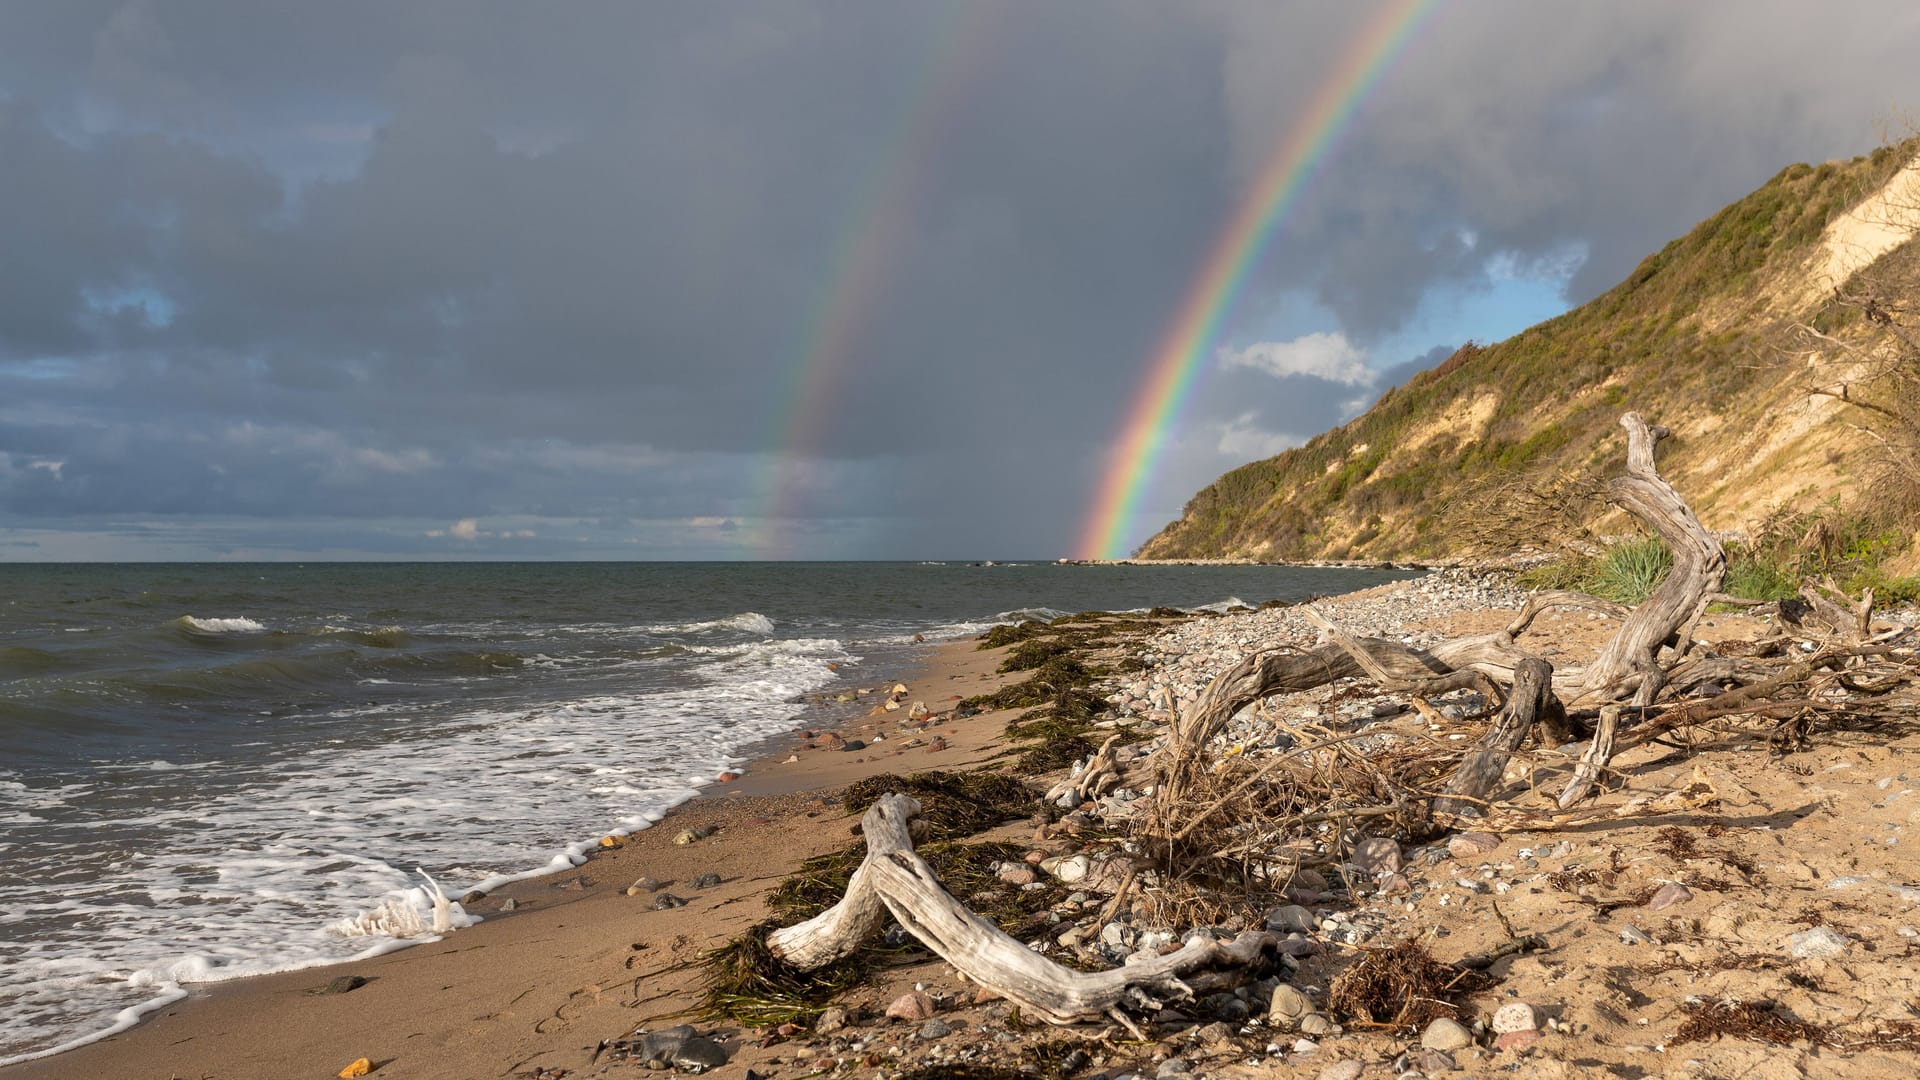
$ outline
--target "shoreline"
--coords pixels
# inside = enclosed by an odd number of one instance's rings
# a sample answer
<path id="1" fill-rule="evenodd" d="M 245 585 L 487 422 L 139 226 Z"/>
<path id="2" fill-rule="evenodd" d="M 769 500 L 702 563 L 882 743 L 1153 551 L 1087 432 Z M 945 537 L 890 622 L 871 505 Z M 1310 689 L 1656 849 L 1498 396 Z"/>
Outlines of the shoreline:
<path id="1" fill-rule="evenodd" d="M 309 996 L 335 973 L 369 969 L 375 982 L 436 949 L 498 947 L 492 938 L 517 933 L 516 920 L 568 910 L 582 902 L 615 899 L 640 907 L 640 898 L 626 896 L 627 881 L 662 875 L 639 868 L 650 865 L 676 867 L 697 844 L 677 847 L 668 838 L 689 821 L 716 830 L 713 848 L 725 843 L 718 835 L 731 829 L 764 828 L 786 818 L 781 834 L 806 833 L 799 851 L 822 845 L 818 830 L 792 827 L 819 818 L 834 792 L 867 775 L 980 765 L 980 753 L 1001 746 L 1005 712 L 985 713 L 939 726 L 950 746 L 937 759 L 910 760 L 905 746 L 848 753 L 807 749 L 797 736 L 817 727 L 850 732 L 874 726 L 851 709 L 831 710 L 833 724 L 810 723 L 810 715 L 823 709 L 813 692 L 787 733 L 763 740 L 731 780 L 715 779 L 664 811 L 658 821 L 618 839 L 613 847 L 588 848 L 584 862 L 511 875 L 509 880 L 463 906 L 482 921 L 429 942 L 399 943 L 373 956 L 184 986 L 179 995 L 142 1008 L 130 1026 L 93 1036 L 67 1050 L 0 1067 L 0 1078 L 88 1076 L 280 1076 L 314 1071 L 281 1057 L 261 1061 L 244 1052 L 234 1058 L 247 1066 L 231 1072 L 233 1048 L 223 1046 L 211 1060 L 196 1053 L 165 1067 L 166 1047 L 207 1041 L 206 1028 L 253 1030 L 245 1017 L 288 1009 L 291 995 Z M 884 684 L 904 683 L 918 693 L 945 687 L 945 699 L 988 691 L 1016 677 L 991 673 L 999 654 L 978 653 L 972 637 L 923 644 L 901 665 L 871 672 Z M 704 896 L 722 905 L 740 904 L 738 889 L 716 889 Z M 461 1073 L 383 1071 L 380 1075 L 468 1075 Z M 752 881 L 778 880 L 789 867 Z M 862 678 L 846 684 L 850 688 L 876 681 Z M 374 981 L 350 995 L 360 998 Z M 683 882 L 675 895 L 689 898 Z"/>
<path id="2" fill-rule="evenodd" d="M 702 956 L 768 917 L 767 894 L 808 856 L 845 849 L 856 821 L 836 799 L 839 788 L 866 775 L 989 766 L 1009 752 L 1005 709 L 939 724 L 946 747 L 935 751 L 894 738 L 897 713 L 844 718 L 841 738 L 888 736 L 855 752 L 797 748 L 675 807 L 658 823 L 570 871 L 507 886 L 478 905 L 515 901 L 516 910 L 445 938 L 330 971 L 370 980 L 349 994 L 314 995 L 325 981 L 315 969 L 212 985 L 123 1033 L 58 1056 L 0 1069 L 0 1077 L 326 1077 L 364 1055 L 380 1077 L 513 1077 L 524 1080 L 647 1075 L 638 1064 L 603 1055 L 609 1040 L 690 1021 L 731 1055 L 714 1077 L 946 1076 L 963 1064 L 1008 1070 L 1048 1046 L 1079 1046 L 1078 1078 L 1434 1077 L 1523 1070 L 1545 1079 L 1630 1074 L 1692 1079 L 1739 1075 L 1907 1077 L 1920 1065 L 1920 1041 L 1836 1048 L 1807 1037 L 1788 1045 L 1733 1033 L 1686 1041 L 1702 1001 L 1759 1002 L 1811 1030 L 1850 1031 L 1865 1023 L 1905 1039 L 1903 1003 L 1920 997 L 1907 957 L 1920 947 L 1920 889 L 1913 886 L 1901 828 L 1920 825 L 1920 796 L 1902 785 L 1920 754 L 1920 732 L 1904 729 L 1880 739 L 1830 732 L 1782 764 L 1759 737 L 1731 729 L 1685 749 L 1650 742 L 1619 754 L 1603 815 L 1575 825 L 1496 826 L 1494 833 L 1403 837 L 1372 853 L 1392 866 L 1363 886 L 1347 866 L 1294 880 L 1266 918 L 1292 924 L 1286 971 L 1222 1006 L 1216 997 L 1147 1014 L 1156 1036 L 1146 1045 L 1104 1038 L 1097 1023 L 1031 1031 L 934 957 L 887 968 L 837 1000 L 846 1028 L 752 1028 L 695 1018 Z M 1493 964 L 1494 985 L 1468 996 L 1460 1042 L 1436 1049 L 1421 1032 L 1319 1018 L 1312 1035 L 1278 1020 L 1283 984 L 1315 1008 L 1349 966 L 1389 942 L 1418 940 L 1443 962 L 1492 953 L 1515 933 L 1541 936 L 1546 947 Z M 1163 732 L 1171 709 L 1252 648 L 1302 640 L 1303 613 L 1286 608 L 1166 622 L 1124 650 L 1146 661 L 1100 683 L 1107 716 Z M 1455 571 L 1351 592 L 1320 602 L 1347 629 L 1419 642 L 1504 626 L 1519 594 L 1481 576 Z M 1470 699 L 1424 714 L 1359 679 L 1269 698 L 1232 737 L 1257 748 L 1276 719 L 1440 746 L 1473 736 L 1443 726 L 1473 713 Z M 1194 929 L 1141 906 L 1088 919 L 1105 897 L 1073 903 L 1034 947 L 1109 968 L 1142 943 Z M 965 639 L 934 645 L 909 690 L 934 708 L 1026 677 L 993 671 L 1007 648 L 979 651 Z M 1586 657 L 1610 627 L 1594 613 L 1555 610 L 1538 618 L 1527 643 L 1544 656 Z M 1101 850 L 1093 837 L 1013 822 L 974 836 L 1054 853 Z M 918 987 L 934 999 L 939 1025 L 879 1020 L 889 1001 Z M 1750 614 L 1707 617 L 1699 639 L 1748 641 L 1772 632 Z M 1523 797 L 1539 774 L 1564 768 L 1562 753 L 1543 747 L 1519 755 L 1509 781 Z M 1495 1010 L 1525 1003 L 1538 1027 L 1502 1032 Z M 1842 953 L 1799 954 L 1811 926 Z M 682 829 L 713 830 L 691 844 L 673 843 Z M 628 889 L 637 876 L 653 877 L 660 888 Z M 701 874 L 719 874 L 720 885 L 692 887 Z"/>

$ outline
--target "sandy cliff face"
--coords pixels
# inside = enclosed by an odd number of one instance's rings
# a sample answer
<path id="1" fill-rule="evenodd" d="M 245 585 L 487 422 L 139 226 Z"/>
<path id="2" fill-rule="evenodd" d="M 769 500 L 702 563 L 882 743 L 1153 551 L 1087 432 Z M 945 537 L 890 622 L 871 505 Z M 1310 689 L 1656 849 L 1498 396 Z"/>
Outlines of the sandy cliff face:
<path id="1" fill-rule="evenodd" d="M 1645 260 L 1621 285 L 1582 307 L 1495 345 L 1466 347 L 1446 362 L 1387 392 L 1368 413 L 1291 451 L 1233 470 L 1193 497 L 1182 518 L 1148 541 L 1140 554 L 1150 557 L 1240 556 L 1272 559 L 1434 557 L 1489 546 L 1520 547 L 1546 536 L 1489 536 L 1483 508 L 1493 501 L 1541 501 L 1525 531 L 1618 527 L 1603 506 L 1568 501 L 1619 467 L 1624 444 L 1616 423 L 1621 412 L 1638 410 L 1677 435 L 1663 450 L 1662 467 L 1713 529 L 1743 530 L 1778 508 L 1850 507 L 1864 495 L 1875 452 L 1858 408 L 1816 390 L 1837 386 L 1851 374 L 1846 356 L 1795 329 L 1810 324 L 1841 340 L 1861 340 L 1868 327 L 1835 299 L 1836 288 L 1920 265 L 1920 140 L 1847 162 L 1793 166 Z"/>

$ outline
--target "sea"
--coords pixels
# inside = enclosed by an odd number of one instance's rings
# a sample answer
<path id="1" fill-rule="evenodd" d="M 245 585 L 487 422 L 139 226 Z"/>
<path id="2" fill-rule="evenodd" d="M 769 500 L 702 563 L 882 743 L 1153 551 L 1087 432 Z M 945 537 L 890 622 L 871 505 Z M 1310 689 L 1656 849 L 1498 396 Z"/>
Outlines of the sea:
<path id="1" fill-rule="evenodd" d="M 577 865 L 601 836 L 645 829 L 727 770 L 742 768 L 810 717 L 809 694 L 893 680 L 936 643 L 974 636 L 998 623 L 1090 610 L 1209 609 L 1343 592 L 1415 575 L 1410 571 L 1250 566 L 1155 566 L 955 563 L 0 564 L 0 1064 L 53 1053 L 119 1031 L 204 983 L 365 958 L 421 939 L 391 934 L 395 913 L 432 923 L 431 887 L 451 896 Z M 453 904 L 452 926 L 478 921 Z"/>

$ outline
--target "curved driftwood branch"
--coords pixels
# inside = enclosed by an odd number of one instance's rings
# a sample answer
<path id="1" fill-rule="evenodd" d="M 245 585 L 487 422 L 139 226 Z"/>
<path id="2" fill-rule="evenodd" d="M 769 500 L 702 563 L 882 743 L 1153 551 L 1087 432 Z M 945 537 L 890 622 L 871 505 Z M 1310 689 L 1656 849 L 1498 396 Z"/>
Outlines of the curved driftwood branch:
<path id="1" fill-rule="evenodd" d="M 770 933 L 767 942 L 772 953 L 805 970 L 850 953 L 880 927 L 879 907 L 892 914 L 901 926 L 972 981 L 999 993 L 1027 1013 L 1061 1025 L 1108 1015 L 1140 1034 L 1118 1007 L 1138 990 L 1184 998 L 1193 992 L 1184 978 L 1214 969 L 1246 969 L 1279 945 L 1277 935 L 1251 931 L 1224 945 L 1205 933 L 1192 935 L 1182 948 L 1170 954 L 1102 972 L 1077 972 L 1049 961 L 965 907 L 945 890 L 932 869 L 914 851 L 908 824 L 921 810 L 919 802 L 897 792 L 878 799 L 861 820 L 869 850 L 838 905 L 805 922 Z"/>
<path id="2" fill-rule="evenodd" d="M 1724 550 L 1671 485 L 1657 473 L 1654 458 L 1655 444 L 1670 433 L 1664 428 L 1649 426 L 1638 413 L 1628 412 L 1619 421 L 1628 433 L 1627 475 L 1609 482 L 1610 498 L 1652 528 L 1673 552 L 1674 566 L 1666 578 L 1647 600 L 1635 608 L 1598 656 L 1583 672 L 1581 697 L 1615 699 L 1638 688 L 1647 673 L 1658 670 L 1657 651 L 1678 632 L 1693 625 L 1721 585 L 1727 565 Z M 1680 641 L 1677 647 L 1683 650 L 1690 642 Z"/>
<path id="3" fill-rule="evenodd" d="M 1500 779 L 1513 753 L 1517 751 L 1536 722 L 1542 727 L 1544 741 L 1556 739 L 1569 732 L 1566 710 L 1553 691 L 1553 669 L 1547 661 L 1530 657 L 1518 667 L 1511 695 L 1478 747 L 1462 761 L 1445 787 L 1445 796 L 1434 803 L 1435 812 L 1464 813 L 1480 802 Z"/>

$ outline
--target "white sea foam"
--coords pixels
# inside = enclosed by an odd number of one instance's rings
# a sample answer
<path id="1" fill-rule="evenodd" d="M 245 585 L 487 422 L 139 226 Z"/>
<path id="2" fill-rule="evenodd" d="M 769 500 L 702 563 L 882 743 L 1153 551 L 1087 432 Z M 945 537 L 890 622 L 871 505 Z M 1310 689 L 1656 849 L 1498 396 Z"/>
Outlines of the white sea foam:
<path id="1" fill-rule="evenodd" d="M 184 615 L 177 621 L 187 629 L 209 634 L 243 633 L 264 631 L 266 627 L 258 621 L 243 617 L 219 618 L 200 618 L 190 615 Z"/>
<path id="2" fill-rule="evenodd" d="M 96 803 L 76 849 L 31 863 L 11 849 L 0 891 L 0 1061 L 39 1055 L 128 1027 L 141 1013 L 179 998 L 181 985 L 336 963 L 391 950 L 416 939 L 344 936 L 333 929 L 401 904 L 431 927 L 431 903 L 412 869 L 422 865 L 454 895 L 577 865 L 605 833 L 644 830 L 763 740 L 791 729 L 800 696 L 835 679 L 826 663 L 858 661 L 833 639 L 773 640 L 703 647 L 676 659 L 671 680 L 614 664 L 598 678 L 561 673 L 559 685 L 592 689 L 557 701 L 508 707 L 456 701 L 419 705 L 400 716 L 357 704 L 328 714 L 364 733 L 371 719 L 381 735 L 317 739 L 272 761 L 195 763 L 194 797 Z M 29 790 L 14 774 L 0 782 L 9 840 L 29 851 L 50 851 L 46 804 L 76 800 L 84 787 Z M 102 793 L 133 783 L 179 784 L 172 762 L 150 758 L 118 772 Z"/>
<path id="3" fill-rule="evenodd" d="M 775 633 L 775 624 L 765 616 L 756 612 L 745 612 L 719 619 L 686 623 L 660 624 L 646 628 L 651 632 L 662 634 L 687 634 L 729 631 L 749 633 L 769 636 Z"/>

